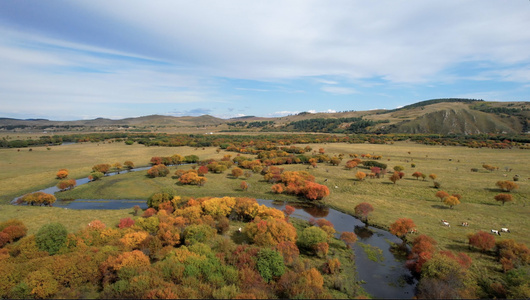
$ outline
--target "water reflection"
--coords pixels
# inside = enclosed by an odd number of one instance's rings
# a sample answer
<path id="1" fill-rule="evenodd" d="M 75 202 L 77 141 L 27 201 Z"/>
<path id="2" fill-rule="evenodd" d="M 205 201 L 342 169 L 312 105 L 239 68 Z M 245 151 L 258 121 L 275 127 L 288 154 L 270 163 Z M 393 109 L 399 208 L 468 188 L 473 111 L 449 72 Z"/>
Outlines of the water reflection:
<path id="1" fill-rule="evenodd" d="M 361 240 L 370 238 L 374 233 L 373 231 L 368 228 L 370 227 L 364 226 L 355 226 L 354 231 L 354 232 Z"/>

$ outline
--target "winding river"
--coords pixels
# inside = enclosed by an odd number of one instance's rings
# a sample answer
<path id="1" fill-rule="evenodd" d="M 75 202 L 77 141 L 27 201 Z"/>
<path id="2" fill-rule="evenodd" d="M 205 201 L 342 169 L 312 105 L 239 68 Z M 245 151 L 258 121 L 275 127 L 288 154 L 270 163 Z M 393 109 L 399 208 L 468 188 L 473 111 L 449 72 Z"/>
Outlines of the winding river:
<path id="1" fill-rule="evenodd" d="M 400 239 L 386 231 L 371 226 L 365 227 L 364 223 L 352 216 L 324 206 L 310 205 L 300 205 L 272 200 L 258 199 L 257 203 L 282 210 L 288 204 L 296 208 L 295 212 L 290 216 L 306 220 L 324 218 L 333 223 L 337 232 L 353 231 L 357 234 L 358 239 L 353 248 L 355 256 L 355 262 L 359 280 L 364 283 L 363 287 L 373 298 L 411 299 L 415 294 L 415 288 L 417 281 L 404 266 L 405 259 L 396 255 L 391 250 L 391 243 L 401 244 Z M 126 209 L 138 205 L 144 209 L 148 207 L 145 200 L 103 200 L 75 199 L 77 200 L 58 200 L 54 203 L 54 207 L 61 207 L 71 209 Z M 51 194 L 60 191 L 54 186 L 40 191 Z M 373 256 L 369 257 L 365 248 L 371 249 L 377 253 L 376 259 Z M 89 182 L 88 178 L 76 180 L 78 186 Z M 146 170 L 150 167 L 133 169 L 132 171 Z M 107 176 L 117 175 L 115 173 L 111 173 Z"/>

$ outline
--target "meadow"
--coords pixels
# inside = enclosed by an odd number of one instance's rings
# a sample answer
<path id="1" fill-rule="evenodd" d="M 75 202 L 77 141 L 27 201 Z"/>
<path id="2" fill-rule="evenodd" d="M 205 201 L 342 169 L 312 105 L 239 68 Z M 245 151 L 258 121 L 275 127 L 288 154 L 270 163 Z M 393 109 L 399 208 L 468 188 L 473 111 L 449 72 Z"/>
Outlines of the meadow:
<path id="1" fill-rule="evenodd" d="M 329 156 L 344 154 L 344 160 L 337 166 L 321 163 L 315 168 L 304 165 L 281 165 L 286 170 L 305 170 L 315 176 L 316 182 L 327 185 L 331 195 L 318 202 L 353 215 L 355 205 L 365 201 L 373 205 L 374 210 L 369 219 L 371 225 L 386 228 L 398 218 L 409 218 L 413 220 L 419 233 L 431 236 L 438 242 L 437 248 L 468 253 L 476 263 L 474 267 L 475 272 L 501 271 L 500 265 L 493 256 L 485 256 L 476 251 L 468 252 L 467 235 L 482 230 L 488 232 L 492 229 L 509 228 L 511 233 L 496 236 L 496 240 L 510 239 L 530 245 L 530 187 L 528 183 L 530 175 L 530 163 L 527 150 L 513 149 L 475 149 L 460 147 L 422 145 L 409 142 L 398 142 L 385 145 L 363 144 L 309 144 L 314 151 L 322 147 Z M 94 164 L 133 161 L 136 166 L 146 166 L 152 156 L 198 155 L 201 160 L 210 158 L 219 159 L 227 154 L 236 157 L 236 153 L 223 151 L 217 152 L 215 147 L 203 148 L 177 147 L 173 148 L 149 147 L 135 144 L 128 146 L 121 143 L 85 143 L 51 147 L 50 151 L 40 147 L 30 150 L 0 149 L 0 167 L 3 171 L 0 176 L 1 211 L 0 222 L 14 217 L 22 220 L 28 227 L 30 235 L 51 220 L 59 219 L 72 231 L 80 229 L 90 220 L 99 219 L 110 225 L 116 224 L 121 217 L 130 216 L 131 210 L 105 211 L 77 211 L 45 207 L 12 206 L 7 204 L 15 197 L 56 184 L 55 173 L 61 168 L 69 169 L 70 178 L 88 177 Z M 58 198 L 113 199 L 146 199 L 152 194 L 168 188 L 176 190 L 181 197 L 233 196 L 294 201 L 306 201 L 293 196 L 273 194 L 270 190 L 271 185 L 259 174 L 236 179 L 229 175 L 230 169 L 221 174 L 206 174 L 207 182 L 203 187 L 176 184 L 177 180 L 171 177 L 177 169 L 189 169 L 192 165 L 170 166 L 171 174 L 164 178 L 147 178 L 144 171 L 126 173 L 77 187 L 71 191 L 57 194 Z M 398 165 L 404 167 L 405 177 L 394 184 L 387 177 L 357 181 L 355 174 L 360 168 L 348 170 L 343 167 L 351 154 L 383 155 L 380 162 L 387 164 L 389 170 Z M 515 200 L 504 205 L 494 200 L 494 196 L 501 192 L 495 184 L 498 180 L 511 180 L 515 174 L 519 175 L 519 189 L 511 192 Z M 452 209 L 443 204 L 434 194 L 439 190 L 462 195 L 461 203 Z M 411 176 L 416 170 L 425 174 L 436 174 L 441 187 L 436 190 L 431 179 L 418 180 Z M 491 171 L 481 168 L 483 164 L 497 166 L 499 170 Z M 247 191 L 242 191 L 239 186 L 244 179 L 250 186 Z M 440 219 L 445 219 L 452 225 L 448 228 L 441 225 Z M 458 226 L 463 222 L 469 222 L 469 227 Z M 477 168 L 479 172 L 472 172 L 471 168 Z"/>

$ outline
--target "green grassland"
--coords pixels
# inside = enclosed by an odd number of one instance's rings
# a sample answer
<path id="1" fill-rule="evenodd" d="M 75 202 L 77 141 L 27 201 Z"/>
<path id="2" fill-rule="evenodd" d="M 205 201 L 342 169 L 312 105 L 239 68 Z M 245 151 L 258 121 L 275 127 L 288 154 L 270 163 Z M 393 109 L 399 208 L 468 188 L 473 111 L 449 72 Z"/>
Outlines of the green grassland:
<path id="1" fill-rule="evenodd" d="M 317 182 L 328 185 L 331 194 L 320 202 L 336 209 L 352 214 L 356 205 L 362 202 L 370 202 L 375 209 L 369 220 L 371 224 L 385 228 L 399 218 L 410 218 L 415 222 L 419 234 L 426 234 L 438 241 L 438 248 L 456 251 L 468 251 L 467 234 L 506 227 L 512 232 L 495 238 L 499 240 L 509 238 L 530 245 L 530 187 L 528 182 L 530 175 L 530 163 L 528 150 L 512 149 L 501 150 L 419 145 L 411 142 L 401 142 L 390 145 L 355 144 L 310 144 L 313 149 L 323 148 L 329 156 L 344 154 L 345 158 L 338 167 L 319 163 L 317 168 L 309 168 L 305 165 L 289 165 L 279 166 L 289 170 L 306 170 L 315 176 Z M 56 184 L 55 174 L 59 168 L 67 168 L 73 178 L 87 177 L 93 164 L 121 162 L 131 160 L 137 165 L 147 165 L 151 156 L 164 156 L 197 154 L 201 159 L 220 158 L 226 154 L 237 155 L 232 152 L 216 152 L 215 148 L 198 149 L 187 147 L 170 148 L 146 147 L 139 145 L 126 146 L 121 143 L 63 145 L 52 149 L 34 148 L 31 152 L 27 150 L 5 149 L 0 150 L 0 187 L 1 199 L 4 204 L 25 193 Z M 177 167 L 186 170 L 189 166 L 170 167 L 170 176 L 163 178 L 146 178 L 145 171 L 128 173 L 110 177 L 78 187 L 71 191 L 57 194 L 58 198 L 113 199 L 146 199 L 153 193 L 166 188 L 175 189 L 182 197 L 223 196 L 239 196 L 269 199 L 300 201 L 297 197 L 270 193 L 270 183 L 264 182 L 261 175 L 255 173 L 249 178 L 232 178 L 227 170 L 224 174 L 206 174 L 207 182 L 203 187 L 178 185 L 176 179 L 171 178 Z M 108 220 L 108 225 L 117 223 L 120 217 L 128 215 L 132 210 L 116 211 L 77 211 L 54 208 L 1 205 L 0 221 L 15 218 L 22 219 L 32 233 L 51 218 L 58 218 L 72 230 L 78 229 L 77 223 L 86 223 L 94 219 Z M 344 164 L 352 153 L 382 155 L 381 162 L 388 164 L 389 170 L 398 165 L 405 167 L 405 177 L 394 185 L 388 178 L 355 180 L 355 172 L 364 169 L 345 170 Z M 451 194 L 457 193 L 462 195 L 461 204 L 450 209 L 436 198 L 432 180 L 417 180 L 410 175 L 416 171 L 428 174 L 435 173 L 442 189 Z M 494 184 L 500 180 L 510 180 L 516 174 L 520 175 L 519 189 L 512 192 L 515 201 L 503 205 L 492 198 L 501 191 Z M 483 256 L 472 252 L 473 260 L 481 261 L 483 265 L 499 270 L 492 256 Z M 496 166 L 500 169 L 492 172 L 482 168 L 483 163 Z M 248 191 L 240 191 L 239 184 L 244 180 L 250 184 Z M 450 229 L 440 225 L 440 219 L 446 219 L 451 225 Z M 458 226 L 462 222 L 469 222 L 469 227 Z M 479 172 L 471 172 L 470 168 L 478 168 Z M 509 173 L 505 167 L 512 168 Z"/>

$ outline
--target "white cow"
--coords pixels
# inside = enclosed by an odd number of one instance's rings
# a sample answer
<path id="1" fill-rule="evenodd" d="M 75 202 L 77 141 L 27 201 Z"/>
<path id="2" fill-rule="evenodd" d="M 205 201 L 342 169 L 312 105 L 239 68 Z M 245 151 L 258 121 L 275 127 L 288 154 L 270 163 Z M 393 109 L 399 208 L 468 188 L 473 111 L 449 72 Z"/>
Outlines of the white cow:
<path id="1" fill-rule="evenodd" d="M 501 235 L 499 231 L 497 230 L 492 229 L 491 232 L 492 234 L 496 234 L 500 236 Z"/>
<path id="2" fill-rule="evenodd" d="M 501 232 L 506 232 L 510 233 L 510 230 L 507 228 L 501 228 Z"/>
<path id="3" fill-rule="evenodd" d="M 446 220 L 441 220 L 442 224 L 443 225 L 449 227 L 450 227 L 449 221 L 448 223 Z"/>

